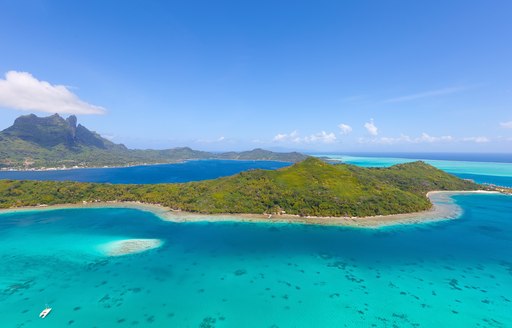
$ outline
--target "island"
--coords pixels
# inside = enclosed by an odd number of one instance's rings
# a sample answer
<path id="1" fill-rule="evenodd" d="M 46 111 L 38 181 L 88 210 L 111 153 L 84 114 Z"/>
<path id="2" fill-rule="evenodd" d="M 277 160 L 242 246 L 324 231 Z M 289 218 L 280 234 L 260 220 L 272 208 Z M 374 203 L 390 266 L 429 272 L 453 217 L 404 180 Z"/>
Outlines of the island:
<path id="1" fill-rule="evenodd" d="M 402 221 L 411 213 L 422 213 L 434 210 L 427 193 L 434 191 L 476 191 L 490 188 L 454 176 L 421 161 L 397 165 L 386 168 L 366 168 L 345 164 L 331 164 L 317 158 L 309 157 L 301 162 L 278 170 L 253 170 L 222 178 L 197 182 L 168 184 L 138 185 L 44 181 L 26 181 L 6 180 L 0 181 L 0 207 L 4 209 L 43 206 L 62 206 L 66 204 L 73 206 L 124 206 L 150 209 L 175 221 L 208 220 L 204 215 L 212 215 L 220 220 L 244 218 L 249 221 L 287 222 L 295 218 L 303 223 L 321 223 L 322 218 L 329 218 L 331 224 L 340 218 L 356 220 L 360 218 L 369 218 L 377 223 L 392 214 Z"/>
<path id="2" fill-rule="evenodd" d="M 129 166 L 149 164 L 161 164 L 181 162 L 187 160 L 210 159 L 239 160 L 268 160 L 295 163 L 303 160 L 309 156 L 296 152 L 281 153 L 257 148 L 249 151 L 216 153 L 194 150 L 188 147 L 180 147 L 160 150 L 146 149 L 130 149 L 122 144 L 117 144 L 88 129 L 77 122 L 76 116 L 72 115 L 66 119 L 57 114 L 46 117 L 41 117 L 31 114 L 18 117 L 11 126 L 0 132 L 0 169 L 9 170 L 21 170 L 94 167 L 110 167 Z"/>

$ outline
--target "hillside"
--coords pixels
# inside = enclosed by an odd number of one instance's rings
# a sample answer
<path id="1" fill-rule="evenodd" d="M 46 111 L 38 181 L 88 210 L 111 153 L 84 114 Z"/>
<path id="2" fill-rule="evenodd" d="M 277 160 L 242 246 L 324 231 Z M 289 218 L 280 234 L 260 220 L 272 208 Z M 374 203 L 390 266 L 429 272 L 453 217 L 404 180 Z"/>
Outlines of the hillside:
<path id="1" fill-rule="evenodd" d="M 159 150 L 145 150 L 129 149 L 121 144 L 116 144 L 96 133 L 77 123 L 77 119 L 74 115 L 65 119 L 57 114 L 47 117 L 38 117 L 33 114 L 18 117 L 13 125 L 0 132 L 0 168 L 13 168 L 24 169 L 31 168 L 73 166 L 87 167 L 110 166 L 120 166 L 157 163 L 169 163 L 193 159 L 229 159 L 252 160 L 270 160 L 290 162 L 299 162 L 308 156 L 296 152 L 288 153 L 277 153 L 260 149 L 244 152 L 212 153 L 194 150 L 187 147 Z"/>
<path id="2" fill-rule="evenodd" d="M 414 212 L 429 209 L 431 205 L 425 194 L 432 190 L 471 190 L 478 189 L 478 185 L 451 175 L 422 162 L 403 164 L 388 168 L 372 169 L 343 164 L 329 164 L 315 158 L 309 158 L 299 163 L 276 171 L 255 170 L 213 180 L 180 184 L 136 185 L 121 185 L 63 182 L 5 181 L 0 181 L 0 208 L 46 204 L 78 203 L 84 201 L 139 201 L 149 203 L 156 203 L 176 209 L 194 212 L 209 213 L 277 213 L 284 211 L 289 214 L 324 216 L 364 216 Z"/>

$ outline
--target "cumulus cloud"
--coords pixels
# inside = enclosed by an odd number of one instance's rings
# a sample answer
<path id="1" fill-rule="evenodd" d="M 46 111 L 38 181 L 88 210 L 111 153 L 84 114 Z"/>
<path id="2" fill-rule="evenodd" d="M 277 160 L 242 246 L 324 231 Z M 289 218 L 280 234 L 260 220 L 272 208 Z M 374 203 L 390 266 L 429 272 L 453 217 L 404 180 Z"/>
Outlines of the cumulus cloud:
<path id="1" fill-rule="evenodd" d="M 337 139 L 335 134 L 332 132 L 328 133 L 324 131 L 318 133 L 303 137 L 302 138 L 299 134 L 296 130 L 288 134 L 284 133 L 280 133 L 276 135 L 273 139 L 274 142 L 281 142 L 304 143 L 334 143 Z"/>
<path id="2" fill-rule="evenodd" d="M 48 82 L 39 80 L 34 77 L 29 73 L 25 72 L 10 71 L 5 74 L 5 79 L 0 79 L 0 107 L 29 111 L 36 111 L 52 113 L 69 114 L 103 114 L 106 110 L 101 107 L 92 105 L 85 102 L 80 99 L 65 86 L 61 85 L 53 85 Z"/>
<path id="3" fill-rule="evenodd" d="M 321 131 L 321 132 L 308 136 L 304 137 L 304 141 L 308 143 L 320 142 L 325 143 L 332 143 L 336 141 L 336 137 L 334 133 L 326 133 L 325 131 Z"/>
<path id="4" fill-rule="evenodd" d="M 373 136 L 377 136 L 378 134 L 378 129 L 375 125 L 373 119 L 371 119 L 370 122 L 366 122 L 364 125 L 364 126 L 369 134 Z"/>
<path id="5" fill-rule="evenodd" d="M 512 129 L 512 121 L 507 121 L 509 122 L 501 122 L 500 125 L 501 127 L 509 129 Z"/>
<path id="6" fill-rule="evenodd" d="M 338 126 L 342 135 L 346 135 L 352 132 L 352 127 L 346 124 L 342 123 L 338 125 Z"/>
<path id="7" fill-rule="evenodd" d="M 273 141 L 278 142 L 293 142 L 298 143 L 302 140 L 301 139 L 298 134 L 298 131 L 294 131 L 288 134 L 282 133 L 284 134 L 277 134 L 273 139 Z"/>

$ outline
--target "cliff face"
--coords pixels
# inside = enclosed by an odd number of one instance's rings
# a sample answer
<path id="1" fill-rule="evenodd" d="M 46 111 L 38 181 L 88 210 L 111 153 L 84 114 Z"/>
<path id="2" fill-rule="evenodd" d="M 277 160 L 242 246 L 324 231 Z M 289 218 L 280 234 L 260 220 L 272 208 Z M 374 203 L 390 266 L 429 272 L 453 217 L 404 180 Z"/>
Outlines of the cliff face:
<path id="1" fill-rule="evenodd" d="M 17 118 L 12 126 L 0 132 L 3 137 L 17 138 L 43 148 L 51 148 L 61 145 L 69 149 L 76 149 L 82 147 L 91 147 L 103 149 L 107 149 L 115 147 L 121 147 L 126 148 L 122 145 L 116 145 L 98 134 L 81 125 L 77 125 L 77 118 L 73 115 L 65 119 L 57 114 L 46 117 L 39 117 L 33 114 L 21 116 Z"/>

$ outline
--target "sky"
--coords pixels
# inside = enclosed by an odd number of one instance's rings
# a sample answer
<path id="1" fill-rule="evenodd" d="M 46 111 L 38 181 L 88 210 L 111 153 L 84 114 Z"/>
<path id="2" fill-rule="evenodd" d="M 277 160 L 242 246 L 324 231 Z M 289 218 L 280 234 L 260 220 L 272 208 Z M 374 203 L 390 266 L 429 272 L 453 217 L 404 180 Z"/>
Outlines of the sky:
<path id="1" fill-rule="evenodd" d="M 43 116 L 58 113 L 63 116 L 76 114 L 80 123 L 117 143 L 133 148 L 167 148 L 187 146 L 203 150 L 243 150 L 255 148 L 317 152 L 512 152 L 512 2 L 508 0 L 416 1 L 403 0 L 289 1 L 150 1 L 136 0 L 115 1 L 93 0 L 84 1 L 0 0 L 0 130 L 10 126 L 16 117 L 31 113 Z"/>

